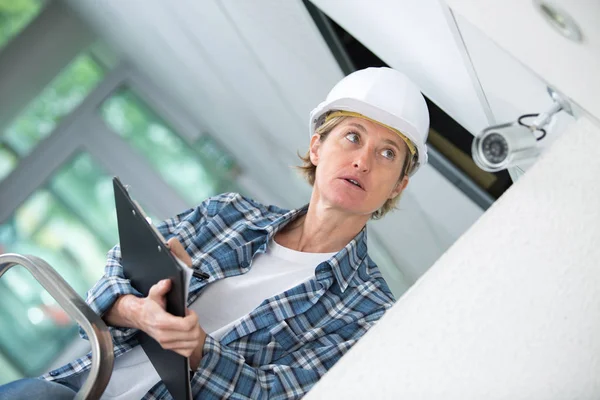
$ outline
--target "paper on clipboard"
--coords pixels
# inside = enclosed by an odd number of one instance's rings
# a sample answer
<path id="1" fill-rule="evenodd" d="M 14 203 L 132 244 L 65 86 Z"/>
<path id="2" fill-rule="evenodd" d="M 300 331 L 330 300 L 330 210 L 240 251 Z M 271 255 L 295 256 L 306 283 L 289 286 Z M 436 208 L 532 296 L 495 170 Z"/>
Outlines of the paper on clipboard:
<path id="1" fill-rule="evenodd" d="M 188 266 L 182 261 L 179 258 L 175 257 L 178 263 L 182 268 L 185 274 L 185 286 L 184 297 L 187 302 L 189 291 L 189 290 L 191 279 L 193 275 L 193 268 L 192 268 Z"/>

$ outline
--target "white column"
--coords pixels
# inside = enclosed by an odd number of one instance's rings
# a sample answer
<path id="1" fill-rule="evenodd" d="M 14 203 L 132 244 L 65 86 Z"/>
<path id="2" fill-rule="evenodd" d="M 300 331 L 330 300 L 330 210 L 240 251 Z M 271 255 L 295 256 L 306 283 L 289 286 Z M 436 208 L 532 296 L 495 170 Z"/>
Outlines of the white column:
<path id="1" fill-rule="evenodd" d="M 493 205 L 468 232 L 464 234 L 385 316 L 310 392 L 306 399 L 462 399 L 600 399 L 600 127 L 585 119 L 580 119 L 569 128 L 530 170 Z"/>

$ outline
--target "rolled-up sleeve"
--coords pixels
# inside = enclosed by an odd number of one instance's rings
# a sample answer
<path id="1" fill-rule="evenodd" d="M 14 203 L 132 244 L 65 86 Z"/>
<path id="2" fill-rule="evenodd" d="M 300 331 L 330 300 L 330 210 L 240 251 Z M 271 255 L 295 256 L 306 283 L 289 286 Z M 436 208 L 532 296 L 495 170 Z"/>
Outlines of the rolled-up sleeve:
<path id="1" fill-rule="evenodd" d="M 130 280 L 124 277 L 123 268 L 120 262 L 121 258 L 120 246 L 116 245 L 109 251 L 104 275 L 87 293 L 86 302 L 95 313 L 102 317 L 112 306 L 119 297 L 124 295 L 131 294 L 139 297 L 143 297 L 141 293 L 131 286 Z M 137 329 L 108 326 L 116 343 L 127 340 L 137 333 Z M 86 333 L 80 327 L 80 334 L 84 339 L 88 339 Z"/>

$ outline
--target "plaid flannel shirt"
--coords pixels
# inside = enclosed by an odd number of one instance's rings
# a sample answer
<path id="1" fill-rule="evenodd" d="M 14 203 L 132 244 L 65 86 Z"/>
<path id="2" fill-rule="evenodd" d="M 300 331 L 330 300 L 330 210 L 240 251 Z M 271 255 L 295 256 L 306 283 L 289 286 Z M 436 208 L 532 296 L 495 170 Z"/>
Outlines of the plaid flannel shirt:
<path id="1" fill-rule="evenodd" d="M 366 227 L 357 236 L 332 258 L 315 266 L 315 276 L 306 282 L 265 300 L 255 309 L 243 318 L 219 341 L 207 336 L 200 364 L 191 381 L 193 396 L 200 399 L 299 399 L 376 323 L 395 300 L 377 267 L 367 254 Z M 268 242 L 285 225 L 306 212 L 307 207 L 290 211 L 273 206 L 264 206 L 238 194 L 228 193 L 207 199 L 201 205 L 164 222 L 158 228 L 167 239 L 176 235 L 191 256 L 194 268 L 209 275 L 209 279 L 192 278 L 187 305 L 196 300 L 207 285 L 220 279 L 249 272 L 253 257 L 266 250 Z M 127 294 L 141 296 L 124 276 L 120 260 L 120 250 L 117 244 L 109 253 L 105 274 L 87 293 L 87 302 L 96 313 L 102 316 L 114 303 L 118 297 Z M 115 357 L 120 356 L 138 345 L 135 328 L 108 327 L 113 337 Z M 57 381 L 91 369 L 90 354 L 46 374 L 43 378 Z M 172 399 L 164 384 L 159 381 L 143 399 Z"/>

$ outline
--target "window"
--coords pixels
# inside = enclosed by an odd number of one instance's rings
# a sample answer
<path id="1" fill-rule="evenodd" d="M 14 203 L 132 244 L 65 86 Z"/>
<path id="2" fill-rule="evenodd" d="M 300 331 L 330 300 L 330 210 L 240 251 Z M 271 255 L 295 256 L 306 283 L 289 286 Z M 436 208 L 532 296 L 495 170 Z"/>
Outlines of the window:
<path id="1" fill-rule="evenodd" d="M 101 107 L 101 115 L 107 125 L 147 159 L 154 169 L 190 204 L 198 204 L 207 198 L 219 192 L 233 190 L 233 178 L 236 168 L 232 159 L 208 136 L 203 136 L 195 143 L 189 144 L 173 131 L 162 119 L 130 89 L 124 87 L 106 100 Z"/>
<path id="2" fill-rule="evenodd" d="M 113 246 L 118 240 L 116 215 L 114 208 L 113 186 L 111 177 L 102 170 L 89 154 L 83 153 L 73 159 L 71 163 L 61 169 L 51 181 L 49 186 L 55 195 L 60 197 L 66 206 L 80 217 L 94 232 L 105 246 Z"/>
<path id="3" fill-rule="evenodd" d="M 44 2 L 41 0 L 0 0 L 0 50 L 15 36 L 20 32 L 38 15 L 42 8 Z"/>
<path id="4" fill-rule="evenodd" d="M 56 173 L 45 188 L 38 189 L 14 214 L 8 221 L 0 226 L 0 251 L 34 255 L 46 260 L 84 298 L 86 290 L 102 275 L 107 251 L 118 239 L 111 178 L 102 171 L 88 154 L 80 154 Z M 0 280 L 1 297 L 0 310 L 0 353 L 4 354 L 23 375 L 32 376 L 42 373 L 44 369 L 76 335 L 76 327 L 66 314 L 28 272 L 21 267 L 13 267 Z"/>
<path id="5" fill-rule="evenodd" d="M 50 135 L 61 120 L 78 106 L 89 93 L 93 90 L 103 77 L 104 72 L 95 60 L 88 53 L 82 53 L 69 64 L 5 131 L 2 140 L 6 146 L 21 157 L 27 155 L 41 140 Z"/>
<path id="6" fill-rule="evenodd" d="M 4 145 L 0 144 L 0 181 L 2 181 L 16 166 L 18 162 L 18 156 L 12 151 Z"/>
<path id="7" fill-rule="evenodd" d="M 118 240 L 118 236 L 111 175 L 135 172 L 136 185 L 147 196 L 139 199 L 143 207 L 163 216 L 172 215 L 172 208 L 197 204 L 215 193 L 236 190 L 237 164 L 212 136 L 189 134 L 181 137 L 136 91 L 138 79 L 131 68 L 112 68 L 119 63 L 118 57 L 100 43 L 69 42 L 72 36 L 52 35 L 51 26 L 34 19 L 43 7 L 59 7 L 58 0 L 0 0 L 0 49 L 32 20 L 28 33 L 30 45 L 15 50 L 29 52 L 48 34 L 59 51 L 65 44 L 69 46 L 69 54 L 79 54 L 69 61 L 67 56 L 58 64 L 65 66 L 44 89 L 32 88 L 0 130 L 0 192 L 7 201 L 0 208 L 0 253 L 9 252 L 34 255 L 45 260 L 82 296 L 102 276 L 107 252 Z M 23 267 L 13 267 L 0 281 L 0 385 L 25 376 L 36 376 L 46 371 L 61 355 L 77 353 L 76 326 L 50 296 Z M 45 69 L 43 54 L 33 51 L 40 56 L 30 65 L 39 67 L 23 70 L 24 83 Z M 163 178 L 161 196 L 149 196 L 156 184 L 147 176 Z M 43 153 L 49 157 L 32 157 L 32 152 Z M 164 198 L 177 202 L 170 209 Z M 35 182 L 35 188 L 27 187 L 22 182 Z M 50 149 L 60 149 L 59 155 L 49 154 Z M 131 88 L 122 86 L 126 81 L 132 84 Z M 68 130 L 64 123 L 68 117 Z"/>

